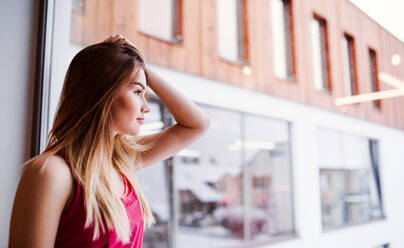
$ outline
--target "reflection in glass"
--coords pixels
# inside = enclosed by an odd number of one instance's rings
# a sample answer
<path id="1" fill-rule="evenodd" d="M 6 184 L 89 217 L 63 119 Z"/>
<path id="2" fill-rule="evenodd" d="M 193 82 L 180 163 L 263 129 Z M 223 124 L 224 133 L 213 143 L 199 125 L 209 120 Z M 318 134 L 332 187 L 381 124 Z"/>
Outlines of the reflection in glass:
<path id="1" fill-rule="evenodd" d="M 236 140 L 240 140 L 240 115 L 226 111 L 205 107 L 201 107 L 211 121 L 211 127 L 203 137 L 176 155 L 174 165 L 175 185 L 178 197 L 178 223 L 179 227 L 176 237 L 176 247 L 193 248 L 225 247 L 240 244 L 244 236 L 243 226 L 244 220 L 243 189 L 242 178 L 241 151 L 232 149 Z"/>
<path id="2" fill-rule="evenodd" d="M 245 136 L 245 143 L 244 150 L 246 165 L 248 169 L 249 197 L 248 216 L 249 214 L 249 235 L 253 240 L 262 241 L 269 240 L 272 236 L 287 235 L 293 235 L 294 229 L 291 168 L 290 157 L 289 128 L 288 123 L 260 117 L 246 115 L 244 132 Z M 254 146 L 247 144 L 255 144 Z"/>
<path id="3" fill-rule="evenodd" d="M 383 215 L 381 200 L 380 180 L 379 176 L 377 150 L 377 141 L 355 136 L 348 135 L 323 129 L 318 129 L 319 142 L 320 166 L 320 182 L 322 213 L 322 224 L 325 229 L 338 227 L 351 224 L 366 222 L 375 219 L 380 219 Z M 320 154 L 334 154 L 338 156 L 339 165 L 332 161 L 327 161 L 326 157 Z M 340 148 L 338 153 L 329 151 L 329 149 Z M 325 137 L 335 137 L 332 142 Z M 330 156 L 329 159 L 333 159 L 337 156 Z M 328 143 L 333 143 L 333 146 L 329 146 Z"/>
<path id="4" fill-rule="evenodd" d="M 294 229 L 289 134 L 289 126 L 286 122 L 271 120 L 267 118 L 250 116 L 245 117 L 245 128 L 242 129 L 242 115 L 228 111 L 205 107 L 201 107 L 211 120 L 211 126 L 207 133 L 199 140 L 176 155 L 174 164 L 175 186 L 178 198 L 178 216 L 177 220 L 179 228 L 176 237 L 176 247 L 199 247 L 203 248 L 236 246 L 245 242 L 258 241 L 268 241 L 275 236 L 294 235 Z"/>

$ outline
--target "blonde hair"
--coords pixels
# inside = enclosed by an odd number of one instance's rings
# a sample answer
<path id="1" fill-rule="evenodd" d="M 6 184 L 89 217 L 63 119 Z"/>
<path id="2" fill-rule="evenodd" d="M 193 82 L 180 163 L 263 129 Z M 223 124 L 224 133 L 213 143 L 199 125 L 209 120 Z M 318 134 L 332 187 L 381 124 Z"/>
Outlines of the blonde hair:
<path id="1" fill-rule="evenodd" d="M 135 137 L 118 134 L 114 137 L 111 128 L 111 107 L 116 90 L 129 78 L 134 69 L 138 72 L 144 65 L 144 60 L 141 54 L 135 47 L 108 42 L 102 42 L 87 47 L 80 51 L 73 59 L 67 71 L 58 107 L 55 116 L 53 126 L 47 137 L 47 151 L 28 161 L 25 164 L 54 155 L 62 151 L 70 164 L 73 173 L 83 188 L 86 215 L 85 228 L 94 223 L 93 241 L 98 239 L 106 224 L 108 229 L 114 229 L 119 239 L 125 243 L 129 242 L 131 232 L 128 218 L 125 207 L 119 197 L 113 194 L 107 180 L 107 169 L 110 165 L 127 177 L 137 196 L 146 226 L 149 227 L 155 222 L 152 213 L 135 175 L 135 171 L 142 167 L 141 153 L 151 148 L 155 144 L 139 144 L 140 136 Z"/>

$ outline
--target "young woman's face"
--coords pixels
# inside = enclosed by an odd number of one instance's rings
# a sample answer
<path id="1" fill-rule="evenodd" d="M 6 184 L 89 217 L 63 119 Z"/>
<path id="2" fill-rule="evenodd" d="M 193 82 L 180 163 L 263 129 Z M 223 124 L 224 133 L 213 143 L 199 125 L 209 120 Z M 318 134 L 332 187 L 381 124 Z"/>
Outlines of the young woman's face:
<path id="1" fill-rule="evenodd" d="M 118 134 L 130 135 L 134 136 L 138 134 L 140 130 L 140 126 L 144 123 L 143 122 L 144 115 L 150 111 L 147 104 L 146 95 L 146 79 L 144 70 L 141 68 L 137 74 L 135 69 L 127 82 L 121 85 L 117 92 L 116 97 L 112 104 L 112 126 L 114 135 Z"/>

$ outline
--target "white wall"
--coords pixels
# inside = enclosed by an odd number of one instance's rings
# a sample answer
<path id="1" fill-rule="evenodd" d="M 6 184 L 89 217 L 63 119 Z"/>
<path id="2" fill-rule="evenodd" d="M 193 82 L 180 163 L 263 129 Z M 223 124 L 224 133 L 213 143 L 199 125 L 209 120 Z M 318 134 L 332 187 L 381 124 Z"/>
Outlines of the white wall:
<path id="1" fill-rule="evenodd" d="M 0 247 L 7 247 L 9 231 L 9 223 L 13 201 L 18 181 L 21 175 L 21 166 L 24 161 L 28 159 L 31 133 L 31 117 L 32 113 L 34 77 L 35 62 L 37 14 L 38 8 L 36 1 L 24 0 L 0 0 L 0 23 L 1 27 L 0 42 L 0 141 L 0 154 L 1 158 L 0 167 L 0 219 L 2 224 L 0 226 Z"/>
<path id="2" fill-rule="evenodd" d="M 389 243 L 394 248 L 404 247 L 404 241 L 402 224 L 404 220 L 404 197 L 402 191 L 404 187 L 404 131 L 345 116 L 336 113 L 318 109 L 305 105 L 239 88 L 203 78 L 157 66 L 150 67 L 180 91 L 199 103 L 247 112 L 290 121 L 292 125 L 292 134 L 293 176 L 296 226 L 298 238 L 273 244 L 265 247 L 278 248 L 374 248 L 378 245 Z M 385 213 L 388 218 L 378 221 L 339 229 L 322 233 L 321 222 L 321 210 L 319 177 L 317 135 L 316 131 L 319 126 L 357 136 L 362 136 L 379 140 L 380 150 L 380 170 Z"/>

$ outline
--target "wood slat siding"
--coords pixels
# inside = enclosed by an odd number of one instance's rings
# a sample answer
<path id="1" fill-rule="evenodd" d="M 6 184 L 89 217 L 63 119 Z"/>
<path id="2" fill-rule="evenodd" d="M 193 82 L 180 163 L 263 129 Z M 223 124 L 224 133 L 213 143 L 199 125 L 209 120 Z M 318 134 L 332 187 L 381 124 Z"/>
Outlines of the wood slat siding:
<path id="1" fill-rule="evenodd" d="M 243 64 L 237 64 L 221 59 L 218 55 L 218 49 L 216 19 L 216 0 L 179 0 L 182 18 L 181 29 L 182 39 L 174 43 L 161 40 L 139 32 L 137 28 L 137 0 L 87 0 L 85 4 L 85 14 L 72 13 L 71 42 L 87 45 L 100 41 L 112 34 L 120 33 L 132 40 L 145 55 L 147 62 L 217 80 L 223 83 L 252 90 L 329 110 L 353 117 L 397 128 L 404 129 L 404 97 L 381 100 L 381 111 L 376 108 L 369 102 L 339 107 L 334 104 L 335 98 L 344 96 L 344 86 L 341 43 L 344 33 L 350 34 L 354 39 L 359 94 L 372 92 L 368 48 L 376 50 L 378 71 L 388 73 L 404 80 L 404 44 L 384 29 L 347 0 L 292 0 L 295 50 L 296 80 L 291 81 L 275 78 L 273 68 L 270 0 L 243 0 L 246 6 L 247 22 L 245 30 L 248 35 L 243 39 L 248 40 L 245 64 L 251 68 L 252 74 L 247 76 L 242 73 Z M 332 91 L 331 93 L 317 91 L 314 87 L 311 60 L 311 48 L 310 25 L 314 13 L 326 18 L 327 23 Z M 401 61 L 400 66 L 392 66 L 391 61 L 392 54 L 400 53 Z M 380 81 L 380 90 L 386 90 L 393 88 Z"/>

